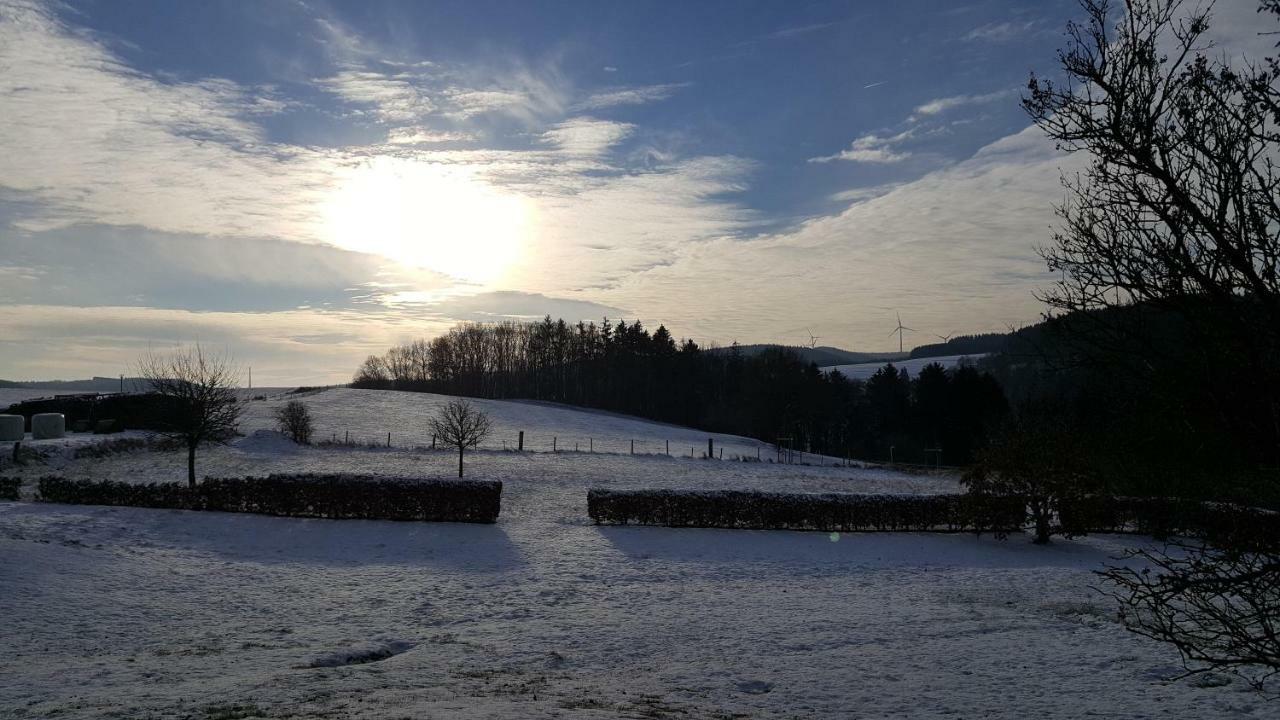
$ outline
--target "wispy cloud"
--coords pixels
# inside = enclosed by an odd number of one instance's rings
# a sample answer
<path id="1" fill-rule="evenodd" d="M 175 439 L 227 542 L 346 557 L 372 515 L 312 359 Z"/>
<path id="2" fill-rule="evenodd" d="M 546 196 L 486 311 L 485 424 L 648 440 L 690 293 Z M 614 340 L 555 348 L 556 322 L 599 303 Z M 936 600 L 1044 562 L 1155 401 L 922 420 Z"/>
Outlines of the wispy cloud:
<path id="1" fill-rule="evenodd" d="M 645 104 L 666 99 L 682 88 L 688 87 L 689 83 L 671 83 L 625 88 L 618 88 L 594 94 L 572 106 L 571 110 L 576 112 L 596 110 L 618 106 Z"/>
<path id="2" fill-rule="evenodd" d="M 1012 97 L 1017 93 L 1013 88 L 984 94 L 967 94 L 938 98 L 917 106 L 914 111 L 915 116 L 933 116 L 961 107 L 988 103 Z"/>
<path id="3" fill-rule="evenodd" d="M 975 28 L 962 37 L 967 41 L 979 41 L 997 43 L 1002 43 L 1030 39 L 1045 32 L 1046 26 L 1044 22 L 1039 20 L 1028 20 L 1024 21 L 1006 21 L 986 24 Z"/>
<path id="4" fill-rule="evenodd" d="M 830 22 L 823 22 L 783 28 L 770 33 L 764 36 L 765 39 L 784 40 L 808 34 L 830 27 L 836 23 Z"/>
<path id="5" fill-rule="evenodd" d="M 900 162 L 912 157 L 910 152 L 894 149 L 916 135 L 913 128 L 887 137 L 872 134 L 866 135 L 855 139 L 849 148 L 832 155 L 810 158 L 809 163 L 826 163 L 836 161 L 846 161 L 862 163 L 887 164 Z"/>

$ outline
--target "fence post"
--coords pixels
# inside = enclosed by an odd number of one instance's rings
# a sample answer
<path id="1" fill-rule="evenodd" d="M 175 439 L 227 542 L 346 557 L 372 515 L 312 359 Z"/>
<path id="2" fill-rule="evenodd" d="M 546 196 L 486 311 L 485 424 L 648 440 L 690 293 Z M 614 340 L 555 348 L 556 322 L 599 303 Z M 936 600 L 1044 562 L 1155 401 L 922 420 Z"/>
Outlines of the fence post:
<path id="1" fill-rule="evenodd" d="M 757 461 L 761 461 L 761 451 L 760 446 L 757 446 Z"/>
<path id="2" fill-rule="evenodd" d="M 13 462 L 15 465 L 22 464 L 20 458 L 21 440 L 14 442 L 13 451 Z"/>
<path id="3" fill-rule="evenodd" d="M 436 443 L 437 439 L 435 435 L 433 435 L 432 438 L 432 444 L 431 449 L 434 450 L 436 449 Z"/>
<path id="4" fill-rule="evenodd" d="M 518 451 L 523 451 L 524 437 L 524 431 L 522 430 L 518 432 Z"/>
<path id="5" fill-rule="evenodd" d="M 669 440 L 670 439 L 666 440 L 666 454 L 670 457 L 670 453 Z"/>
<path id="6" fill-rule="evenodd" d="M 387 447 L 390 448 L 391 446 L 391 434 L 392 433 L 388 432 L 387 441 Z"/>
<path id="7" fill-rule="evenodd" d="M 593 438 L 589 438 L 589 452 L 593 453 L 594 452 L 593 445 Z"/>
<path id="8" fill-rule="evenodd" d="M 345 442 L 346 444 L 350 444 L 350 437 L 349 430 L 348 430 L 346 431 L 345 432 Z"/>
<path id="9" fill-rule="evenodd" d="M 557 452 L 557 437 L 553 436 L 553 453 Z"/>
<path id="10" fill-rule="evenodd" d="M 724 449 L 722 446 L 719 450 L 719 455 L 718 459 L 723 460 L 723 453 Z"/>
<path id="11" fill-rule="evenodd" d="M 634 455 L 634 440 L 633 438 L 630 442 L 630 454 Z"/>
<path id="12" fill-rule="evenodd" d="M 714 459 L 713 439 L 708 437 L 708 442 L 707 446 L 708 448 L 707 455 L 707 459 Z"/>

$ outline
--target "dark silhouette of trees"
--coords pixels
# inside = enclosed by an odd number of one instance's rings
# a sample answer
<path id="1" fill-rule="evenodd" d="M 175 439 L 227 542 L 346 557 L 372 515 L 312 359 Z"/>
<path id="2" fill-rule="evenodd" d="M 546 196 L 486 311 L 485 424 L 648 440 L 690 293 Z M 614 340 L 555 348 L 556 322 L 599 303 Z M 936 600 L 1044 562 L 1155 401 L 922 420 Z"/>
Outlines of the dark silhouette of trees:
<path id="1" fill-rule="evenodd" d="M 610 410 L 713 431 L 739 434 L 772 442 L 789 437 L 794 450 L 888 461 L 892 445 L 896 461 L 925 462 L 924 448 L 942 447 L 947 464 L 964 464 L 1008 409 L 996 381 L 972 368 L 930 369 L 923 392 L 916 389 L 918 382 L 890 367 L 866 384 L 820 370 L 787 348 L 766 348 L 747 356 L 735 347 L 706 350 L 690 340 L 679 341 L 662 325 L 650 334 L 640 322 L 567 323 L 546 318 L 534 323 L 464 323 L 429 341 L 414 341 L 365 360 L 355 375 L 353 386 L 424 391 L 483 398 L 528 398 Z"/>

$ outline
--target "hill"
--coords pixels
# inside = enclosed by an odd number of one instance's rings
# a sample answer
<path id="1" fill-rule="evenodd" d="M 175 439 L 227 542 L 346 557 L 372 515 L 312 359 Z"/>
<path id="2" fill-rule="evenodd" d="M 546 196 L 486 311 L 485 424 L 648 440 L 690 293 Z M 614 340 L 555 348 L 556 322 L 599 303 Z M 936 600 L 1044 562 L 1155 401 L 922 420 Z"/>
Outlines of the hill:
<path id="1" fill-rule="evenodd" d="M 807 363 L 813 363 L 821 367 L 858 363 L 895 360 L 907 357 L 908 353 L 886 352 L 856 352 L 828 346 L 821 346 L 812 348 L 801 346 L 788 346 L 776 344 L 752 344 L 709 349 L 708 352 L 728 352 L 735 348 L 746 356 L 753 356 L 769 349 L 781 349 L 790 350 Z"/>
<path id="2" fill-rule="evenodd" d="M 13 381 L 0 379 L 0 388 L 13 389 L 31 388 L 48 390 L 52 393 L 87 392 L 135 392 L 143 390 L 147 386 L 146 381 L 140 378 L 103 377 L 97 376 L 90 379 L 76 380 Z"/>

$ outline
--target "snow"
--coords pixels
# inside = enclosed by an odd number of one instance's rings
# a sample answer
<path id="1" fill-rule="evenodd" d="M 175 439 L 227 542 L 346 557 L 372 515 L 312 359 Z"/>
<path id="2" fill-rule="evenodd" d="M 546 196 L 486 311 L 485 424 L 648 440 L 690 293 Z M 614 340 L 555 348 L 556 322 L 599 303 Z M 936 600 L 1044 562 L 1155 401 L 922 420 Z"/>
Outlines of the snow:
<path id="1" fill-rule="evenodd" d="M 927 365 L 937 363 L 948 369 L 957 365 L 975 362 L 985 356 L 985 354 L 957 355 L 910 359 L 892 362 L 895 369 L 906 369 L 909 375 L 915 376 Z M 847 378 L 865 380 L 889 363 L 883 362 L 876 362 L 831 366 L 820 368 L 826 372 L 838 369 Z"/>
<path id="2" fill-rule="evenodd" d="M 1179 671 L 1174 650 L 1123 631 L 1108 601 L 1090 589 L 1096 569 L 1135 539 L 1101 535 L 1035 547 L 1027 539 L 928 534 L 844 534 L 592 526 L 585 515 L 587 487 L 667 487 L 918 493 L 955 491 L 954 476 L 906 474 L 878 468 L 810 467 L 619 454 L 502 452 L 499 448 L 470 455 L 468 475 L 504 480 L 503 514 L 496 525 L 295 519 L 217 513 L 0 502 L 0 605 L 6 660 L 0 664 L 0 717 L 132 717 L 791 718 L 1078 717 L 1266 718 L 1275 710 L 1241 684 L 1169 682 Z M 447 477 L 456 459 L 451 453 L 389 448 L 289 448 L 251 426 L 238 444 L 201 452 L 201 472 L 216 475 L 300 471 L 344 471 Z M 508 402 L 491 409 L 534 435 L 583 429 L 610 440 L 690 431 L 632 419 Z M 65 451 L 22 473 L 142 479 L 180 479 L 184 466 L 181 452 L 137 452 L 86 462 Z M 431 398 L 330 390 L 307 399 L 334 411 L 332 422 L 374 429 L 381 414 L 413 419 Z M 252 411 L 258 424 L 278 398 Z"/>

